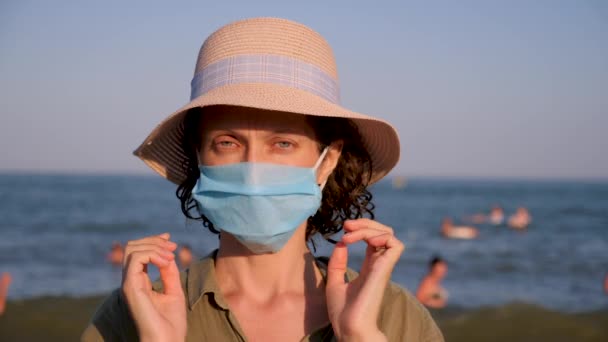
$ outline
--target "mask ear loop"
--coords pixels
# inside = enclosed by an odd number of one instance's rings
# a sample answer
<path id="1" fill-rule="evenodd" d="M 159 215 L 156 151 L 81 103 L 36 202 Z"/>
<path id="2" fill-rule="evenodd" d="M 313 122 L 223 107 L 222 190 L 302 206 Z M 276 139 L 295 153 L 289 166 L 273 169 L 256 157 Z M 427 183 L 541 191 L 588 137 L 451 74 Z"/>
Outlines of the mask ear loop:
<path id="1" fill-rule="evenodd" d="M 324 150 L 322 152 L 319 158 L 313 168 L 314 171 L 316 172 L 318 168 L 324 159 L 328 151 L 329 147 L 330 146 L 326 146 Z M 331 238 L 326 238 L 326 240 L 333 244 L 337 244 L 335 243 L 339 242 Z M 319 185 L 321 190 L 323 190 L 327 182 L 328 181 L 326 181 Z"/>
<path id="2" fill-rule="evenodd" d="M 328 151 L 329 147 L 330 146 L 326 146 L 322 152 L 319 158 L 312 169 L 316 172 L 323 161 Z M 326 181 L 319 185 L 322 191 L 325 186 L 327 181 Z"/>
<path id="3" fill-rule="evenodd" d="M 318 168 L 324 159 L 328 151 L 329 147 L 330 146 L 326 146 L 322 152 L 319 158 L 313 167 L 313 168 L 316 172 Z"/>

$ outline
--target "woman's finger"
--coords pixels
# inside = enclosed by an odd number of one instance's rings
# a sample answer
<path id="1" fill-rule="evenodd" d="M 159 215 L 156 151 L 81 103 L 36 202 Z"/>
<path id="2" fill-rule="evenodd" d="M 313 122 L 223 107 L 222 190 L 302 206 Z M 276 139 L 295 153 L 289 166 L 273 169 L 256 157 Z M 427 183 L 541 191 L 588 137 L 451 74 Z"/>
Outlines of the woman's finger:
<path id="1" fill-rule="evenodd" d="M 392 233 L 383 233 L 373 229 L 365 229 L 349 233 L 343 236 L 342 241 L 347 244 L 352 244 L 360 241 L 364 241 L 368 244 L 368 248 L 366 252 L 366 256 L 372 256 L 370 255 L 381 250 L 383 255 L 387 255 L 392 263 L 396 263 L 398 260 L 404 249 L 403 243 L 396 238 Z"/>
<path id="2" fill-rule="evenodd" d="M 176 248 L 177 246 L 172 245 L 168 244 L 161 244 L 152 243 L 148 244 L 142 244 L 132 245 L 125 248 L 125 254 L 128 254 L 132 252 L 139 251 L 147 250 L 147 249 L 160 251 L 167 252 L 173 252 Z"/>
<path id="3" fill-rule="evenodd" d="M 373 220 L 366 218 L 359 218 L 361 219 L 349 220 L 345 220 L 343 227 L 346 232 L 350 232 L 355 231 L 362 229 L 372 229 L 390 233 L 393 233 L 393 229 L 390 227 Z"/>
<path id="4" fill-rule="evenodd" d="M 127 261 L 124 268 L 124 273 L 125 281 L 130 277 L 134 277 L 142 273 L 147 273 L 147 269 L 146 266 L 151 263 L 159 268 L 166 267 L 171 260 L 169 258 L 162 255 L 152 250 L 147 250 L 145 251 L 140 251 L 131 253 L 126 259 Z"/>
<path id="5" fill-rule="evenodd" d="M 152 251 L 156 252 L 171 261 L 174 257 L 174 254 L 172 253 L 174 249 L 168 246 L 160 246 L 157 244 L 139 244 L 137 245 L 132 245 L 125 248 L 125 257 L 123 261 L 123 265 L 126 265 L 129 255 L 136 252 Z"/>
<path id="6" fill-rule="evenodd" d="M 403 243 L 391 234 L 384 234 L 380 235 L 374 236 L 366 240 L 368 247 L 374 248 L 376 252 L 382 252 L 382 254 L 390 257 L 391 261 L 397 262 L 405 247 L 404 247 Z"/>
<path id="7" fill-rule="evenodd" d="M 403 243 L 397 239 L 394 235 L 390 234 L 384 234 L 380 235 L 374 236 L 366 240 L 368 246 L 376 248 L 376 250 L 382 248 L 396 252 L 400 254 L 405 248 Z"/>
<path id="8" fill-rule="evenodd" d="M 347 247 L 343 242 L 338 242 L 335 246 L 330 259 L 328 263 L 327 270 L 327 288 L 331 287 L 345 284 L 345 275 L 347 268 L 348 256 L 348 252 Z"/>
<path id="9" fill-rule="evenodd" d="M 160 278 L 163 285 L 164 293 L 167 295 L 175 295 L 184 296 L 183 291 L 181 286 L 180 275 L 179 270 L 175 261 L 176 260 L 172 260 L 164 267 L 159 267 L 160 274 Z"/>
<path id="10" fill-rule="evenodd" d="M 374 236 L 385 235 L 385 234 L 392 235 L 392 232 L 386 232 L 388 231 L 367 228 L 363 228 L 355 231 L 348 232 L 342 236 L 342 241 L 347 244 L 351 244 L 360 241 L 366 241 Z"/>
<path id="11" fill-rule="evenodd" d="M 361 268 L 360 275 L 364 280 L 364 285 L 362 290 L 372 296 L 377 291 L 382 294 L 387 283 L 391 279 L 391 274 L 401 255 L 404 248 L 402 243 L 391 234 L 385 233 L 386 234 L 376 235 L 365 240 L 368 245 L 366 249 L 365 258 Z"/>

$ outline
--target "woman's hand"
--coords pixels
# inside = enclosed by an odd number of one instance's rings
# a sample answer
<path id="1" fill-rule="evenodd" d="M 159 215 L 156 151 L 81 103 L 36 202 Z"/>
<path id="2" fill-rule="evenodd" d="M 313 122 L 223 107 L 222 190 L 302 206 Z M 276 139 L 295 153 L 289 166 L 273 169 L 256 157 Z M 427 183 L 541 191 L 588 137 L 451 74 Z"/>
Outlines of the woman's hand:
<path id="1" fill-rule="evenodd" d="M 180 282 L 179 271 L 175 261 L 174 251 L 178 246 L 173 242 L 169 241 L 170 236 L 167 232 L 160 235 L 147 237 L 139 240 L 129 241 L 125 249 L 125 254 L 123 262 L 123 270 L 122 291 L 125 297 L 139 333 L 140 341 L 184 341 L 186 334 L 186 315 L 185 298 Z M 159 267 L 160 275 L 163 286 L 163 293 L 159 293 L 152 290 L 152 285 L 147 270 L 149 263 Z"/>
<path id="2" fill-rule="evenodd" d="M 391 228 L 369 219 L 348 220 L 344 224 L 345 233 L 341 242 L 337 243 L 328 265 L 326 292 L 328 312 L 336 337 L 341 341 L 386 341 L 386 337 L 382 334 L 377 325 L 377 321 L 384 292 L 391 276 L 392 271 L 404 248 L 404 244 L 395 237 Z M 366 255 L 359 276 L 353 281 L 346 283 L 344 278 L 347 267 L 348 254 L 347 245 L 352 244 L 364 240 L 367 244 Z"/>

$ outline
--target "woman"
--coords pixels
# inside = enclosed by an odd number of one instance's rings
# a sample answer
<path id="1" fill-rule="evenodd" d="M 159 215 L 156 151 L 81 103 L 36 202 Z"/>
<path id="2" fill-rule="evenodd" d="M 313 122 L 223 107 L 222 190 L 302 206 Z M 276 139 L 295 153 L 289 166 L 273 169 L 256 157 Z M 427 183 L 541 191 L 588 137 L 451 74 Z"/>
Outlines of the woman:
<path id="1" fill-rule="evenodd" d="M 180 275 L 173 254 L 177 246 L 167 233 L 129 242 L 126 248 L 122 287 L 102 304 L 83 336 L 83 340 L 158 340 L 257 341 L 386 340 L 431 341 L 442 340 L 442 336 L 429 314 L 408 292 L 389 282 L 391 273 L 404 247 L 390 228 L 363 216 L 373 216 L 371 198 L 367 186 L 383 177 L 397 163 L 400 143 L 394 129 L 383 121 L 347 110 L 340 106 L 336 69 L 330 47 L 320 35 L 303 25 L 282 19 L 256 18 L 232 23 L 213 33 L 201 47 L 192 86 L 191 102 L 161 123 L 135 152 L 153 169 L 178 185 L 177 193 L 184 213 L 189 218 L 202 220 L 205 226 L 219 235 L 219 249 Z M 338 241 L 329 260 L 314 257 L 306 244 L 316 233 L 328 239 L 343 229 L 345 233 Z M 366 256 L 359 275 L 347 268 L 348 245 L 361 241 L 368 244 Z M 150 263 L 160 269 L 160 281 L 152 286 L 146 271 Z"/>

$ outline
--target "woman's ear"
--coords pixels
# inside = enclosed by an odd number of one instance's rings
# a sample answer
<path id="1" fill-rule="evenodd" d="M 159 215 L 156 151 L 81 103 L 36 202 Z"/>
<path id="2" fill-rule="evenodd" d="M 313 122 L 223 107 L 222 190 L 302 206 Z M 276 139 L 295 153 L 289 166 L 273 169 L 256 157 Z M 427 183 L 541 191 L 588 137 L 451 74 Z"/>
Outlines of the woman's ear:
<path id="1" fill-rule="evenodd" d="M 328 147 L 328 149 L 323 161 L 321 163 L 318 170 L 317 177 L 317 184 L 324 185 L 327 181 L 329 177 L 336 167 L 340 158 L 343 146 L 343 140 L 338 140 L 331 143 Z"/>

